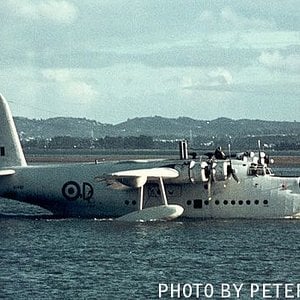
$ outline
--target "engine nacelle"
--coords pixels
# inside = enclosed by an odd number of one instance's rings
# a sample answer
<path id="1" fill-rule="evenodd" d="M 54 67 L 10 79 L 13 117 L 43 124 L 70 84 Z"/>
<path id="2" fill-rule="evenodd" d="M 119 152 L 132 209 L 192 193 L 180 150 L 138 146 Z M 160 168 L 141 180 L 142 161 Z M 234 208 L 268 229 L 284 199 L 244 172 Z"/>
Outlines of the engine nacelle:
<path id="1" fill-rule="evenodd" d="M 195 183 L 203 183 L 207 182 L 211 179 L 213 181 L 223 181 L 227 179 L 229 174 L 228 171 L 231 163 L 227 160 L 220 160 L 216 161 L 205 161 L 199 162 L 191 161 L 190 164 L 179 165 L 174 168 L 180 173 L 178 178 L 172 180 L 172 182 L 176 181 L 177 182 L 186 183 L 190 182 Z"/>
<path id="2" fill-rule="evenodd" d="M 226 160 L 224 161 L 218 161 L 217 165 L 215 169 L 216 171 L 216 176 L 215 174 L 216 180 L 217 181 L 225 181 L 228 177 L 228 170 L 230 166 L 230 162 Z"/>

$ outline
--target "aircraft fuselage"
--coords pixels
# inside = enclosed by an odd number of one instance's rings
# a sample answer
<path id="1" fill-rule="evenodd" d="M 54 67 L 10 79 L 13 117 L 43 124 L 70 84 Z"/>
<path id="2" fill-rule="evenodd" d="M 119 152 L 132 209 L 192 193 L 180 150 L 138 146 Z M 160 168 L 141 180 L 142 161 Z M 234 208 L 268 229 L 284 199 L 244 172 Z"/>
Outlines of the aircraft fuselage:
<path id="1" fill-rule="evenodd" d="M 173 168 L 180 171 L 180 177 L 175 180 L 165 180 L 165 189 L 169 204 L 178 204 L 184 208 L 183 217 L 194 218 L 290 218 L 300 216 L 300 199 L 299 178 L 279 177 L 269 174 L 262 176 L 249 176 L 249 170 L 247 165 L 238 160 L 233 162 L 235 168 L 240 179 L 239 184 L 231 178 L 213 182 L 209 193 L 207 184 L 201 182 L 191 183 L 188 164 L 190 163 L 179 160 L 173 161 L 129 162 L 113 162 L 93 164 L 73 164 L 14 167 L 15 175 L 0 177 L 0 196 L 40 206 L 50 211 L 55 215 L 67 217 L 85 217 L 114 218 L 138 210 L 139 189 L 126 186 L 112 178 L 110 174 L 124 170 L 132 170 L 146 168 L 158 168 L 172 165 Z M 161 205 L 161 194 L 158 183 L 153 180 L 148 180 L 144 187 L 144 208 Z"/>

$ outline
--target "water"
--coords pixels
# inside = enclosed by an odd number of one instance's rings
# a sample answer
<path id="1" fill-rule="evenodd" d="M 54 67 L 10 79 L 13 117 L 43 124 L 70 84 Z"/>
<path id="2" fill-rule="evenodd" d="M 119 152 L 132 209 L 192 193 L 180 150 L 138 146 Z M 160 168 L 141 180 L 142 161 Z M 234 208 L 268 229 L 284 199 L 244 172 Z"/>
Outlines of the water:
<path id="1" fill-rule="evenodd" d="M 246 220 L 146 223 L 130 224 L 123 224 L 113 221 L 67 219 L 63 220 L 20 218 L 2 218 L 0 222 L 1 234 L 0 296 L 4 299 L 158 299 L 158 283 L 172 284 L 184 283 L 211 283 L 215 288 L 215 300 L 220 292 L 219 287 L 221 283 L 245 283 L 244 299 L 250 299 L 248 286 L 252 283 L 300 283 L 300 244 L 299 240 L 300 228 L 299 221 L 278 220 L 274 221 L 254 221 Z M 165 294 L 164 299 L 171 299 L 171 294 Z"/>
<path id="2" fill-rule="evenodd" d="M 159 285 L 169 288 L 168 292 L 162 294 L 162 299 L 168 299 L 189 296 L 189 287 L 193 288 L 190 299 L 197 299 L 195 284 L 211 285 L 214 289 L 212 298 L 205 297 L 203 289 L 199 289 L 199 299 L 222 299 L 221 284 L 230 284 L 231 292 L 229 299 L 237 299 L 232 284 L 242 285 L 240 299 L 250 299 L 251 284 L 257 284 L 260 289 L 255 295 L 254 299 L 263 299 L 262 286 L 267 283 L 266 295 L 276 300 L 276 291 L 273 284 L 280 283 L 290 283 L 292 287 L 292 296 L 297 297 L 296 283 L 300 284 L 300 220 L 216 220 L 180 222 L 182 221 L 125 224 L 110 220 L 53 219 L 42 210 L 11 201 L 1 199 L 0 214 L 0 299 L 159 299 Z M 285 299 L 284 289 L 280 288 L 277 299 Z M 172 283 L 175 288 L 180 284 L 179 296 L 175 289 L 171 295 Z M 300 175 L 299 170 L 294 169 L 294 175 Z"/>

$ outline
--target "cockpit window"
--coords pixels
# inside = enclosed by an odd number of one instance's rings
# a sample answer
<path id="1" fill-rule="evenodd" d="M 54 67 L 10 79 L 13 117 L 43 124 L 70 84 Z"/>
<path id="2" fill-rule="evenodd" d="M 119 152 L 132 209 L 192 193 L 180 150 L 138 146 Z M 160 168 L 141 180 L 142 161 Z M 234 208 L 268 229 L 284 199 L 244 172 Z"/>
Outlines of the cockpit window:
<path id="1" fill-rule="evenodd" d="M 273 173 L 271 168 L 266 168 L 266 174 L 272 175 Z"/>
<path id="2" fill-rule="evenodd" d="M 249 175 L 258 176 L 263 176 L 267 174 L 272 174 L 271 169 L 267 168 L 263 166 L 251 165 L 249 169 Z"/>

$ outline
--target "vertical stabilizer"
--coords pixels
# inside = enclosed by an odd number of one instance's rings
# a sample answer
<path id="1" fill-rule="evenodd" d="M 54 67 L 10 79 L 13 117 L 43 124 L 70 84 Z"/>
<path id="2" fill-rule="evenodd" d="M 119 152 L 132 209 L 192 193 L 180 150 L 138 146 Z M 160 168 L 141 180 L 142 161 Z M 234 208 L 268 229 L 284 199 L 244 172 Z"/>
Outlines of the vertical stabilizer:
<path id="1" fill-rule="evenodd" d="M 27 165 L 17 132 L 9 106 L 7 102 L 4 97 L 0 93 L 0 168 L 6 167 L 21 166 L 25 166 Z"/>

